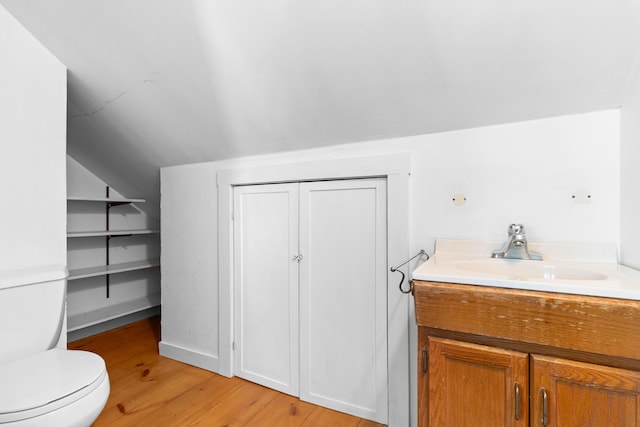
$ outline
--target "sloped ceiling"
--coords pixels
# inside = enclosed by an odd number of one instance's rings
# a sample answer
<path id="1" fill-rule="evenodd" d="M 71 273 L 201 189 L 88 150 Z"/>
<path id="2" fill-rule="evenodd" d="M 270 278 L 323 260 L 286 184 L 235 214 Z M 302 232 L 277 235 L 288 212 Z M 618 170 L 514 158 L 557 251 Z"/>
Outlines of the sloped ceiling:
<path id="1" fill-rule="evenodd" d="M 159 167 L 350 142 L 428 133 L 619 107 L 635 69 L 640 49 L 640 2 L 632 0 L 281 0 L 0 0 L 1 3 L 69 68 L 68 115 L 68 153 L 126 195 L 159 197 Z"/>

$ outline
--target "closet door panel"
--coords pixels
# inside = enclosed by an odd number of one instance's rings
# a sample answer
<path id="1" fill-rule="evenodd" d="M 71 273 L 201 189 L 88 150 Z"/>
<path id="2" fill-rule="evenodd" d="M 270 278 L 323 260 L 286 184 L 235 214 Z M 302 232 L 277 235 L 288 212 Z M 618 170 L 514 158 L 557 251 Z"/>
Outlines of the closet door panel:
<path id="1" fill-rule="evenodd" d="M 386 244 L 386 183 L 384 179 L 301 183 L 300 188 L 300 252 L 304 257 L 300 265 L 300 396 L 304 400 L 344 412 L 386 423 L 387 415 Z"/>
<path id="2" fill-rule="evenodd" d="M 299 394 L 298 335 L 298 262 L 292 258 L 298 253 L 298 184 L 238 186 L 234 191 L 234 262 L 235 370 L 237 376 L 295 396 Z"/>

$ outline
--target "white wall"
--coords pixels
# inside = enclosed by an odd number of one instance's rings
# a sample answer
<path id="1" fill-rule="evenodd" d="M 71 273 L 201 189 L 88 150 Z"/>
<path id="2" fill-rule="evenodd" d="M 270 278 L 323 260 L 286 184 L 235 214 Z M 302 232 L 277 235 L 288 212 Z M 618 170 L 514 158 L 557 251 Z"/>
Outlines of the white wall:
<path id="1" fill-rule="evenodd" d="M 161 171 L 161 263 L 162 333 L 161 353 L 165 344 L 170 344 L 174 350 L 181 353 L 175 357 L 186 362 L 217 371 L 219 329 L 218 314 L 218 268 L 216 167 L 209 164 L 201 164 L 182 168 L 166 168 Z"/>
<path id="2" fill-rule="evenodd" d="M 412 233 L 415 245 L 423 245 L 430 251 L 434 238 L 490 240 L 505 240 L 507 225 L 512 222 L 524 222 L 530 241 L 586 242 L 618 244 L 619 212 L 619 110 L 610 110 L 595 113 L 568 116 L 412 138 L 414 158 L 413 182 Z M 468 202 L 461 206 L 455 206 L 451 199 L 455 193 L 465 193 Z"/>
<path id="3" fill-rule="evenodd" d="M 621 203 L 620 207 L 621 215 L 620 239 L 621 253 L 621 262 L 628 266 L 640 269 L 640 245 L 638 241 L 640 234 L 640 191 L 638 187 L 640 183 L 640 70 L 636 72 L 635 80 L 629 92 L 628 97 L 621 110 Z"/>
<path id="4" fill-rule="evenodd" d="M 65 164 L 66 142 L 66 68 L 41 45 L 0 5 L 0 128 L 0 192 L 3 201 L 0 211 L 0 271 L 46 265 L 66 265 L 66 187 Z"/>
<path id="5" fill-rule="evenodd" d="M 392 207 L 409 212 L 412 253 L 422 247 L 432 254 L 435 238 L 448 238 L 504 241 L 508 224 L 517 220 L 526 223 L 530 241 L 593 242 L 618 244 L 619 212 L 619 110 L 609 110 L 600 112 L 406 138 L 345 145 L 322 149 L 283 153 L 220 162 L 170 167 L 161 170 L 162 205 L 162 299 L 163 320 L 162 341 L 165 345 L 175 345 L 184 351 L 176 357 L 190 363 L 210 363 L 218 357 L 219 321 L 216 309 L 218 298 L 218 258 L 227 247 L 219 246 L 219 235 L 215 227 L 218 203 L 215 182 L 217 171 L 333 159 L 408 152 L 413 160 L 410 183 L 411 205 Z M 456 193 L 466 194 L 467 202 L 457 207 L 451 200 Z"/>

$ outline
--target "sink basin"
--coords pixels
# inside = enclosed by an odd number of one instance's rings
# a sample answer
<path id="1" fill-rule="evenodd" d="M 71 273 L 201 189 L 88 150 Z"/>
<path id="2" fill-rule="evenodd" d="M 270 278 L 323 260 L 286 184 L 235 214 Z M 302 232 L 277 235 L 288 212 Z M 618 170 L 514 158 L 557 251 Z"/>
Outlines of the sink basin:
<path id="1" fill-rule="evenodd" d="M 486 242 L 451 240 L 437 240 L 434 255 L 427 261 L 418 266 L 411 274 L 416 281 L 494 287 L 600 297 L 631 299 L 640 302 L 640 271 L 617 263 L 617 249 L 613 245 L 589 244 L 531 243 L 530 248 L 544 255 L 544 260 L 540 261 L 490 258 L 491 251 L 500 246 L 501 242 Z"/>
<path id="2" fill-rule="evenodd" d="M 512 280 L 535 280 L 539 279 L 550 280 L 606 280 L 607 276 L 598 272 L 592 271 L 585 269 L 551 264 L 543 261 L 510 260 L 502 259 L 487 259 L 485 260 L 468 260 L 455 262 L 452 266 L 456 269 L 477 273 L 496 275 L 504 276 Z"/>

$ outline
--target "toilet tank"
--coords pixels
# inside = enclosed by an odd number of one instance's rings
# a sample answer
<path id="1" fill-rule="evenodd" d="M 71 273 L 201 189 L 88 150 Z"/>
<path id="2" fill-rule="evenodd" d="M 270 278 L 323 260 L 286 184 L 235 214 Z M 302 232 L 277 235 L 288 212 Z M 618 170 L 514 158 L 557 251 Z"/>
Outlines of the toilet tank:
<path id="1" fill-rule="evenodd" d="M 56 344 L 60 336 L 65 312 L 65 300 L 67 269 L 61 266 L 43 266 L 25 269 L 6 271 L 0 271 L 0 364 L 53 348 Z"/>

